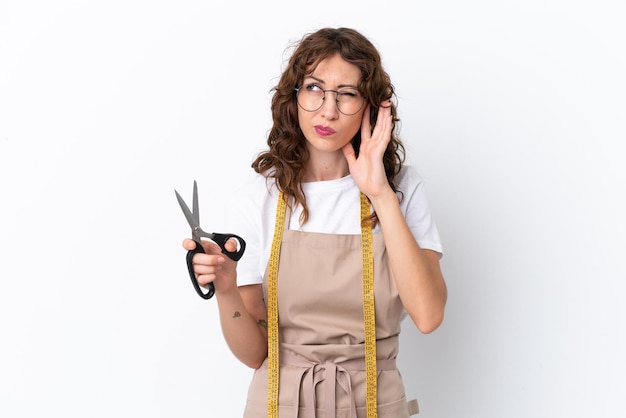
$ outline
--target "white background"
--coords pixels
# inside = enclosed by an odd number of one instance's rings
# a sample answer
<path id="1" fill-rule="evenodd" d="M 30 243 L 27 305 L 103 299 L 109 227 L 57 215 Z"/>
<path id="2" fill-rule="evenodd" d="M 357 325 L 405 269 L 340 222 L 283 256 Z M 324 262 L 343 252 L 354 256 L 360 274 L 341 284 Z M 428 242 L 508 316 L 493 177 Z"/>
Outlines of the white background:
<path id="1" fill-rule="evenodd" d="M 624 150 L 626 103 L 625 13 L 620 1 L 335 1 L 300 2 L 290 1 L 211 2 L 201 1 L 58 1 L 0 0 L 0 417 L 240 417 L 251 372 L 235 360 L 223 342 L 214 302 L 199 299 L 188 280 L 181 243 L 189 230 L 174 196 L 174 188 L 190 199 L 193 179 L 198 179 L 203 227 L 221 232 L 222 200 L 229 189 L 251 175 L 250 162 L 263 147 L 270 124 L 269 92 L 283 69 L 286 48 L 305 33 L 323 26 L 351 26 L 363 32 L 379 47 L 399 97 L 399 112 L 410 163 L 422 171 L 446 251 L 442 264 L 450 292 L 445 322 L 434 334 L 422 335 L 405 321 L 399 360 L 409 395 L 419 397 L 424 418 L 623 417 L 626 385 L 625 302 Z"/>

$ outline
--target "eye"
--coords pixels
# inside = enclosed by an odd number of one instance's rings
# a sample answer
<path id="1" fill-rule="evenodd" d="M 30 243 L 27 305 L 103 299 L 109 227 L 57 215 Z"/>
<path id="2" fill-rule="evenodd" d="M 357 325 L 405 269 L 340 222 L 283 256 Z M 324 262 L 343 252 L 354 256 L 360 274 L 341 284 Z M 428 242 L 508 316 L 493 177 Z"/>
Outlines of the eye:
<path id="1" fill-rule="evenodd" d="M 304 85 L 305 90 L 312 92 L 321 92 L 322 90 L 322 88 L 318 85 L 314 83 L 309 83 Z"/>
<path id="2" fill-rule="evenodd" d="M 360 93 L 357 90 L 348 88 L 349 89 L 341 89 L 338 91 L 338 95 L 344 98 L 349 99 L 356 98 L 360 97 Z"/>

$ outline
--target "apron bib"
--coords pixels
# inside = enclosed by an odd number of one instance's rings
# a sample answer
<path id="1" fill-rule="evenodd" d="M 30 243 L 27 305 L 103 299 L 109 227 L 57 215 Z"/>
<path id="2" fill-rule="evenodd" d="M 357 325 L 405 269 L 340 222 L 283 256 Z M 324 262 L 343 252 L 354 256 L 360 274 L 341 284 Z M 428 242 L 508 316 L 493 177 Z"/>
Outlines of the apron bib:
<path id="1" fill-rule="evenodd" d="M 286 215 L 279 264 L 278 287 L 279 337 L 280 348 L 279 389 L 279 418 L 366 418 L 366 380 L 365 376 L 361 236 L 314 233 L 288 230 L 289 215 Z M 417 413 L 417 404 L 415 400 L 407 402 L 402 378 L 395 364 L 403 309 L 389 265 L 382 234 L 373 234 L 374 281 L 377 351 L 378 418 L 406 418 Z M 267 418 L 267 358 L 262 366 L 254 372 L 243 418 Z M 268 274 L 266 269 L 263 285 L 264 294 L 267 301 L 267 280 Z"/>

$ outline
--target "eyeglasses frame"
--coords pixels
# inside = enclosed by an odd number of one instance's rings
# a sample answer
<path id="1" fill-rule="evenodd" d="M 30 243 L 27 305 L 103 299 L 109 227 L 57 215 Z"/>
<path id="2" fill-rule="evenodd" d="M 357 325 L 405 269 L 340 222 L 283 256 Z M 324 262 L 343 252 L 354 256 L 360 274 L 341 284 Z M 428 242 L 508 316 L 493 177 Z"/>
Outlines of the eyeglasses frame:
<path id="1" fill-rule="evenodd" d="M 310 112 L 314 112 L 318 110 L 323 106 L 326 96 L 326 92 L 333 92 L 336 94 L 335 99 L 336 106 L 338 111 L 342 114 L 346 116 L 351 116 L 355 115 L 361 111 L 367 101 L 368 97 L 363 95 L 359 92 L 362 95 L 363 101 L 360 108 L 355 112 L 350 114 L 345 113 L 340 109 L 338 97 L 339 97 L 339 91 L 331 89 L 320 89 L 323 93 L 322 99 L 321 103 L 319 107 L 313 110 L 309 110 L 305 108 L 299 103 L 298 98 L 298 94 L 301 89 L 307 85 L 303 85 L 294 89 L 296 96 L 296 101 L 299 107 L 305 111 Z"/>

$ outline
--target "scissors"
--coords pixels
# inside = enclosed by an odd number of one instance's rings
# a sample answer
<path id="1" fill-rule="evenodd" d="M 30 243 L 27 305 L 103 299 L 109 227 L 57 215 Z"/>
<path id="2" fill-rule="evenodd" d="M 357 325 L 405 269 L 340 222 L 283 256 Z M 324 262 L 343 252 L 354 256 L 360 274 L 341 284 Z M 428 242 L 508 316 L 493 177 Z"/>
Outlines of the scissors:
<path id="1" fill-rule="evenodd" d="M 192 258 L 197 253 L 205 253 L 201 241 L 202 237 L 208 238 L 217 244 L 221 249 L 224 254 L 234 261 L 238 261 L 242 256 L 244 252 L 246 244 L 242 238 L 234 234 L 224 233 L 206 233 L 199 225 L 199 212 L 197 188 L 197 184 L 194 179 L 193 194 L 193 213 L 175 189 L 176 196 L 184 214 L 192 230 L 192 238 L 196 245 L 195 249 L 188 251 L 186 259 L 189 273 L 194 287 L 197 293 L 204 299 L 209 299 L 215 294 L 215 288 L 212 282 L 208 284 L 208 292 L 204 292 L 197 281 L 193 268 Z M 237 241 L 237 251 L 228 251 L 225 246 L 227 241 L 232 238 Z"/>

